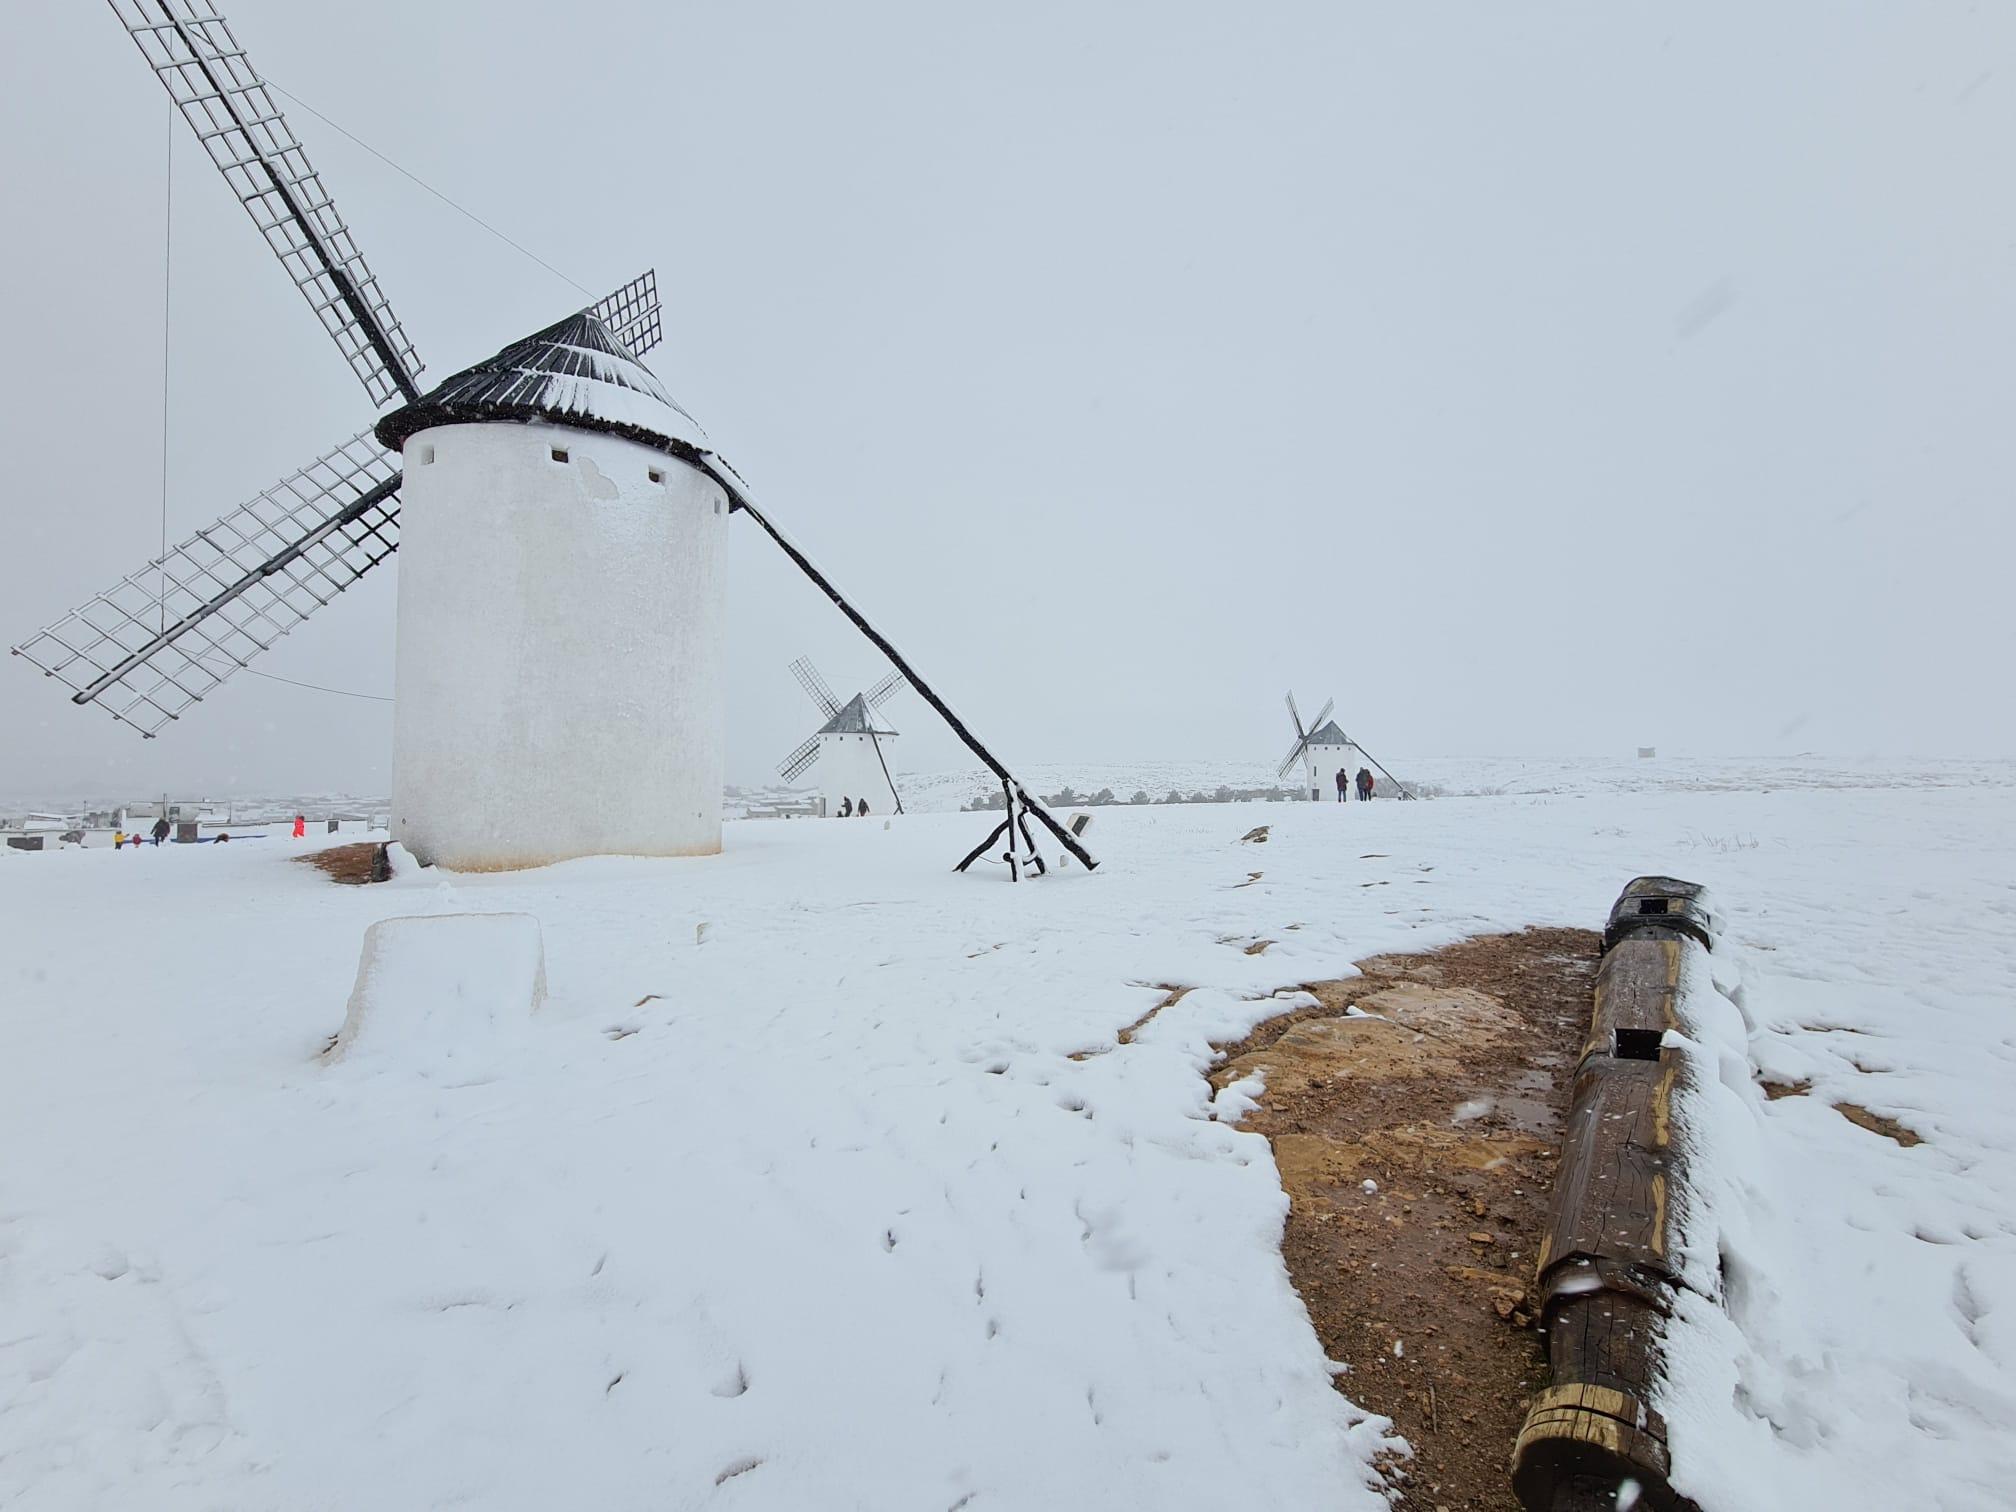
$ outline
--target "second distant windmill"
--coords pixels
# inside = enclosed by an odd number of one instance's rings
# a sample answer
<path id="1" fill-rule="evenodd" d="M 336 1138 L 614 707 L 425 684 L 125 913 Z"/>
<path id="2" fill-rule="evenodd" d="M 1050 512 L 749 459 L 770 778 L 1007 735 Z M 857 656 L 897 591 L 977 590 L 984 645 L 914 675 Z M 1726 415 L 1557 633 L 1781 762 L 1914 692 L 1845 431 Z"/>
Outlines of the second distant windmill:
<path id="1" fill-rule="evenodd" d="M 792 674 L 826 721 L 778 764 L 779 773 L 787 783 L 794 782 L 817 764 L 822 815 L 830 816 L 904 812 L 887 760 L 887 747 L 898 735 L 879 715 L 880 706 L 908 683 L 900 672 L 891 672 L 871 688 L 842 703 L 808 657 L 800 657 L 789 664 Z"/>

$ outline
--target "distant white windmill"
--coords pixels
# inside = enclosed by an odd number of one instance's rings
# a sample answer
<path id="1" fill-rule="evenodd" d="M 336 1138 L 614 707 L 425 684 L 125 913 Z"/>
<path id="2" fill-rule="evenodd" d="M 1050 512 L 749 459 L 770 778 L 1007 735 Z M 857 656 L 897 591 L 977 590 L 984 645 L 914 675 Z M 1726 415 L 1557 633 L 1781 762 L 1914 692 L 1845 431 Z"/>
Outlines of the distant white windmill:
<path id="1" fill-rule="evenodd" d="M 1350 779 L 1363 766 L 1383 774 L 1397 798 L 1408 801 L 1416 797 L 1358 743 L 1350 738 L 1330 716 L 1335 700 L 1326 701 L 1311 727 L 1304 727 L 1292 691 L 1286 701 L 1296 733 L 1296 741 L 1277 771 L 1285 779 L 1299 763 L 1304 768 L 1311 801 L 1322 801 L 1327 783 L 1334 784 L 1335 773 L 1342 769 Z"/>
<path id="2" fill-rule="evenodd" d="M 891 672 L 867 691 L 841 703 L 808 658 L 802 657 L 790 663 L 790 669 L 826 722 L 779 763 L 780 776 L 791 783 L 816 764 L 824 814 L 837 817 L 844 804 L 850 812 L 866 803 L 868 813 L 903 812 L 888 765 L 887 748 L 899 734 L 882 721 L 877 711 L 884 702 L 907 684 L 901 672 Z"/>
<path id="3" fill-rule="evenodd" d="M 1304 727 L 1292 691 L 1287 696 L 1287 704 L 1296 733 L 1296 742 L 1278 769 L 1278 776 L 1286 778 L 1299 763 L 1304 769 L 1311 801 L 1322 801 L 1326 781 L 1334 780 L 1334 773 L 1340 769 L 1353 777 L 1364 760 L 1364 754 L 1330 717 L 1335 699 L 1327 700 L 1310 727 Z"/>

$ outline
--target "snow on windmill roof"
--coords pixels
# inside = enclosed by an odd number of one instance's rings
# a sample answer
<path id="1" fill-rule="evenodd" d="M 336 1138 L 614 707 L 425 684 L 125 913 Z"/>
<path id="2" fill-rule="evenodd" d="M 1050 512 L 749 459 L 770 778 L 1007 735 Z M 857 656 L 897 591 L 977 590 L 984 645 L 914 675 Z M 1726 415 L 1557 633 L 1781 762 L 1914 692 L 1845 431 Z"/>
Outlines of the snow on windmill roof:
<path id="1" fill-rule="evenodd" d="M 1334 720 L 1330 720 L 1309 734 L 1307 743 L 1312 746 L 1345 746 L 1351 744 L 1349 737 L 1345 734 Z"/>
<path id="2" fill-rule="evenodd" d="M 868 703 L 864 694 L 857 693 L 841 707 L 817 733 L 822 734 L 873 734 L 895 736 L 897 732 L 882 722 Z"/>
<path id="3" fill-rule="evenodd" d="M 683 457 L 711 449 L 705 432 L 599 318 L 584 310 L 511 345 L 445 381 L 413 403 L 382 418 L 375 430 L 380 444 L 397 451 L 411 435 L 432 426 L 503 421 L 542 421 L 610 432 Z"/>

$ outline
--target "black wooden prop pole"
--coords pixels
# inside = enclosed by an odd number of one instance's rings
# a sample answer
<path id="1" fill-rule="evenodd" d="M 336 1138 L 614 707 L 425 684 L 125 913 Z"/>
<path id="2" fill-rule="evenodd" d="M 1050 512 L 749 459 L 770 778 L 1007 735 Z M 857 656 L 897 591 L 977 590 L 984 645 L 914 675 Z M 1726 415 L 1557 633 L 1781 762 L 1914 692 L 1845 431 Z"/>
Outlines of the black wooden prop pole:
<path id="1" fill-rule="evenodd" d="M 1064 847 L 1090 871 L 1099 863 L 1039 800 L 1034 799 L 927 684 L 906 659 L 840 592 L 784 533 L 751 503 L 737 475 L 720 459 L 710 454 L 697 454 L 697 463 L 727 491 L 735 507 L 747 513 L 877 649 L 881 651 L 950 727 L 953 732 Z"/>
<path id="2" fill-rule="evenodd" d="M 1005 818 L 1001 823 L 997 824 L 987 837 L 977 846 L 955 867 L 956 871 L 964 871 L 975 861 L 981 858 L 1007 829 L 1007 822 Z"/>
<path id="3" fill-rule="evenodd" d="M 1358 748 L 1368 761 L 1384 775 L 1401 794 L 1404 799 L 1414 799 L 1414 795 L 1398 782 L 1387 769 L 1359 743 Z"/>
<path id="4" fill-rule="evenodd" d="M 879 740 L 872 728 L 873 713 L 871 708 L 869 737 L 894 801 L 897 815 L 904 812 L 900 795 L 895 786 L 879 744 Z"/>

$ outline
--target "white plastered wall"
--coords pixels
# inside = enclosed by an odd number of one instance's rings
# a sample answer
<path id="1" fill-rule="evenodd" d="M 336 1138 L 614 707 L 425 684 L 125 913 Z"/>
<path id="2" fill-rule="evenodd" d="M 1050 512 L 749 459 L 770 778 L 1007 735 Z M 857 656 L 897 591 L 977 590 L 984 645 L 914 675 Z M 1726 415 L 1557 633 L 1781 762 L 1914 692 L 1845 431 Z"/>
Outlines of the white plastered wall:
<path id="1" fill-rule="evenodd" d="M 724 751 L 723 645 L 727 500 L 713 480 L 664 453 L 606 433 L 539 424 L 495 423 L 433 427 L 408 439 L 401 497 L 392 834 L 423 862 L 464 870 L 509 869 L 591 854 L 693 855 L 719 851 Z"/>
<path id="2" fill-rule="evenodd" d="M 1351 784 L 1350 793 L 1351 801 L 1356 801 L 1355 777 L 1360 767 L 1368 765 L 1355 745 L 1312 745 L 1309 750 L 1315 765 L 1317 789 L 1324 801 L 1334 801 L 1336 796 L 1335 775 L 1340 768 L 1344 769 Z"/>
<path id="3" fill-rule="evenodd" d="M 843 799 L 852 798 L 857 806 L 864 797 L 869 801 L 871 815 L 891 815 L 896 809 L 895 796 L 882 768 L 885 761 L 894 772 L 894 743 L 897 737 L 886 733 L 872 738 L 865 734 L 820 734 L 820 756 L 813 770 L 818 777 L 827 816 L 838 816 Z M 881 744 L 879 761 L 875 744 Z"/>

